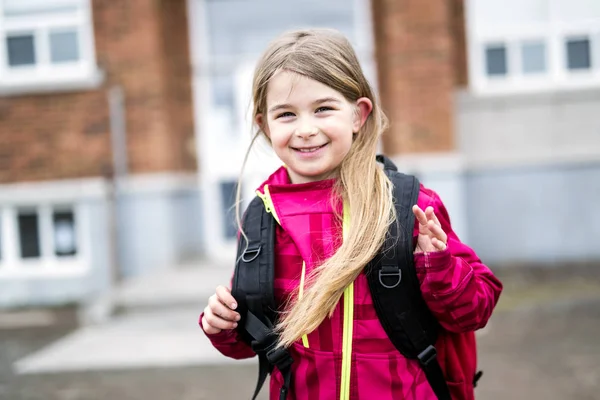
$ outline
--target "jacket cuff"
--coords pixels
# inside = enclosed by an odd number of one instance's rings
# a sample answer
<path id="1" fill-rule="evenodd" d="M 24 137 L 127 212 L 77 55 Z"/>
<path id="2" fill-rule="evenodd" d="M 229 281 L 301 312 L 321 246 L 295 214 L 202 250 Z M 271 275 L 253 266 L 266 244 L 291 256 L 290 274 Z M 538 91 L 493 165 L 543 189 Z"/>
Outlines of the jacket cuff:
<path id="1" fill-rule="evenodd" d="M 445 250 L 433 252 L 416 253 L 414 256 L 415 262 L 415 267 L 420 269 L 435 270 L 442 270 L 447 269 L 451 265 L 452 259 L 451 253 L 447 247 Z"/>

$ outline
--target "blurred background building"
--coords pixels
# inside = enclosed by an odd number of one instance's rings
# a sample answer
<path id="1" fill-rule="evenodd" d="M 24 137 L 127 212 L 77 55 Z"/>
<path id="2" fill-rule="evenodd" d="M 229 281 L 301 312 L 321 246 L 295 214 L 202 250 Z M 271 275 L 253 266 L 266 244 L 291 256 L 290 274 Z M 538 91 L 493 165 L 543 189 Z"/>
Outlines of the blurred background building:
<path id="1" fill-rule="evenodd" d="M 233 260 L 236 229 L 232 222 L 233 193 L 252 131 L 248 117 L 252 66 L 269 41 L 284 30 L 301 27 L 332 27 L 344 32 L 354 45 L 369 79 L 377 89 L 392 126 L 382 141 L 382 150 L 440 194 L 449 208 L 455 230 L 491 265 L 600 261 L 600 208 L 600 2 L 593 0 L 450 0 L 445 2 L 380 0 L 109 0 L 0 0 L 0 306 L 49 305 L 81 301 L 102 292 L 116 281 L 175 266 L 189 259 Z M 277 163 L 264 144 L 259 144 L 250 159 L 242 182 L 246 199 Z"/>

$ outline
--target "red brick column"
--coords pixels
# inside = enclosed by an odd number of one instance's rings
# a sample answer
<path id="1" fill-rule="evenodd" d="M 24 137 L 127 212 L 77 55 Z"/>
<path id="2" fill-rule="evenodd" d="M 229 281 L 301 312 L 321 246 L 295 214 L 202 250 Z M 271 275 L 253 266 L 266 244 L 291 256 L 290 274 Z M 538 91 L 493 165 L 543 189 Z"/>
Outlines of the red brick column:
<path id="1" fill-rule="evenodd" d="M 372 0 L 374 34 L 375 40 L 379 82 L 379 91 L 384 110 L 390 119 L 390 128 L 383 138 L 383 151 L 390 155 L 424 152 L 446 152 L 454 150 L 453 113 L 453 95 L 456 84 L 466 82 L 466 70 L 464 60 L 464 26 L 461 0 Z"/>

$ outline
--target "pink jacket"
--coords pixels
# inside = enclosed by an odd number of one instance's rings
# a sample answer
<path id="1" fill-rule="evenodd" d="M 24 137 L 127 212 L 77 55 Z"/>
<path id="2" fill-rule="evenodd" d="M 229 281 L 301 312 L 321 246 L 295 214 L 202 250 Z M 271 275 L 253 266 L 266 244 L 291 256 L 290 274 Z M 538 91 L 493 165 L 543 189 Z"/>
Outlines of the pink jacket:
<path id="1" fill-rule="evenodd" d="M 402 356 L 392 345 L 377 318 L 365 275 L 361 274 L 354 283 L 354 306 L 353 311 L 350 373 L 346 383 L 348 394 L 340 396 L 342 382 L 342 345 L 344 310 L 341 301 L 331 318 L 326 319 L 315 331 L 307 335 L 307 342 L 299 341 L 290 348 L 293 359 L 293 383 L 289 399 L 298 400 L 389 400 L 436 400 L 435 396 L 418 363 Z M 473 400 L 474 396 L 472 380 L 476 370 L 476 348 L 474 331 L 486 325 L 502 290 L 501 283 L 469 247 L 462 243 L 452 230 L 446 209 L 436 193 L 422 186 L 417 203 L 422 209 L 432 206 L 449 238 L 447 251 L 414 255 L 417 272 L 425 302 L 444 328 L 436 344 L 438 358 L 447 379 L 454 400 Z M 280 302 L 300 284 L 303 261 L 308 274 L 321 261 L 334 253 L 341 239 L 341 225 L 335 218 L 330 199 L 333 180 L 291 185 L 285 168 L 280 168 L 258 190 L 263 194 L 269 194 L 280 224 L 277 228 L 275 250 L 275 295 Z M 207 335 L 212 343 L 222 354 L 236 359 L 249 358 L 255 355 L 249 346 L 239 340 L 236 331 L 223 331 L 216 335 Z M 271 399 L 276 400 L 282 383 L 281 375 L 276 369 L 271 378 L 270 387 Z M 415 220 L 414 236 L 418 236 L 418 226 Z"/>

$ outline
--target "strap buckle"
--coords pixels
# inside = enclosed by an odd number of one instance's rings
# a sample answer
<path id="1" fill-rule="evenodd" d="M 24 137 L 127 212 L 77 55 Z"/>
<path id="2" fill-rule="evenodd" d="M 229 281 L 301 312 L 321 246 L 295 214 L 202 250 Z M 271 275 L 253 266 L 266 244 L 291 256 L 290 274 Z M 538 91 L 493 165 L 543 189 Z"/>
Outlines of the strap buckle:
<path id="1" fill-rule="evenodd" d="M 392 289 L 396 287 L 401 283 L 402 277 L 402 272 L 400 268 L 396 266 L 383 266 L 379 272 L 379 281 L 382 286 L 388 289 Z M 393 280 L 394 284 L 388 284 L 384 283 L 384 278 L 388 277 L 397 277 L 397 279 Z"/>
<path id="2" fill-rule="evenodd" d="M 420 364 L 424 367 L 428 367 L 430 363 L 432 363 L 437 357 L 437 351 L 433 345 L 429 345 L 426 349 L 417 356 L 418 359 Z"/>

